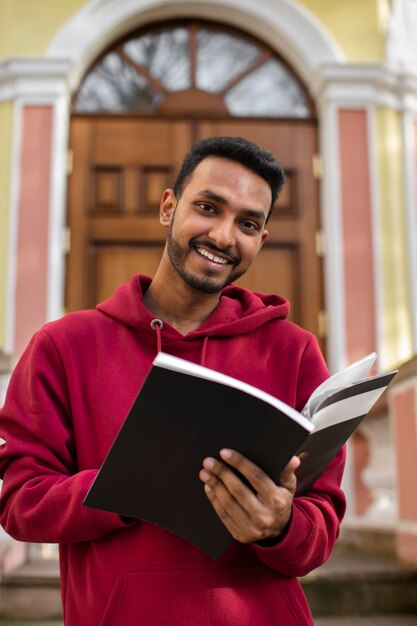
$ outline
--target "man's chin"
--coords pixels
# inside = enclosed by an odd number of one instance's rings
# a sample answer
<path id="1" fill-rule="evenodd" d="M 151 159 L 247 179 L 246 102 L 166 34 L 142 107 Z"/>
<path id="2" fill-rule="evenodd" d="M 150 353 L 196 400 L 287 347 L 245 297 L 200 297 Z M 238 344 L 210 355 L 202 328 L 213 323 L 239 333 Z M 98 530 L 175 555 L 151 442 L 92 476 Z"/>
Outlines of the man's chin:
<path id="1" fill-rule="evenodd" d="M 201 279 L 189 277 L 186 281 L 189 287 L 193 289 L 202 293 L 211 294 L 221 292 L 226 285 L 230 283 L 224 282 L 220 283 L 209 279 Z"/>
<path id="2" fill-rule="evenodd" d="M 210 277 L 203 277 L 205 278 L 190 276 L 192 275 L 183 276 L 183 278 L 188 285 L 195 290 L 203 293 L 210 294 L 217 293 L 221 292 L 224 288 L 237 280 L 244 273 L 242 272 L 240 273 L 235 273 L 231 275 L 225 280 L 221 280 Z"/>

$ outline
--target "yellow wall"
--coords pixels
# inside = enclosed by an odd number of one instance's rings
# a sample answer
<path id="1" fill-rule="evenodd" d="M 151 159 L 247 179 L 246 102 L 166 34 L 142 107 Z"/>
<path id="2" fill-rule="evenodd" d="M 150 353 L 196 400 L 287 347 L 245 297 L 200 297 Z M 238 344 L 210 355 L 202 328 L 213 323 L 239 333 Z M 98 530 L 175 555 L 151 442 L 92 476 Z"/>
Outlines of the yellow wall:
<path id="1" fill-rule="evenodd" d="M 384 45 L 386 28 L 390 10 L 390 0 L 299 0 L 299 3 L 308 8 L 330 33 L 342 49 L 349 62 L 366 62 L 382 60 L 384 56 Z"/>
<path id="2" fill-rule="evenodd" d="M 382 108 L 376 111 L 377 157 L 379 204 L 379 218 L 380 245 L 382 260 L 382 344 L 380 352 L 381 365 L 383 369 L 388 369 L 408 360 L 412 355 L 412 326 L 410 316 L 409 283 L 409 274 L 407 254 L 407 242 L 403 171 L 403 154 L 401 116 L 397 111 Z"/>
<path id="3" fill-rule="evenodd" d="M 85 0 L 0 0 L 0 59 L 10 56 L 43 55 L 58 30 L 79 8 L 85 4 Z"/>
<path id="4" fill-rule="evenodd" d="M 332 35 L 342 48 L 348 60 L 353 62 L 381 60 L 383 58 L 386 21 L 389 12 L 390 0 L 298 0 L 305 8 L 309 9 Z M 84 0 L 0 0 L 0 59 L 10 56 L 31 55 L 40 55 L 44 54 L 54 36 L 61 26 L 79 9 L 88 2 Z M 141 4 L 138 0 L 138 11 Z"/>
<path id="5" fill-rule="evenodd" d="M 0 135 L 1 139 L 0 146 L 0 349 L 4 348 L 5 342 L 6 300 L 6 292 L 8 245 L 9 217 L 10 181 L 10 164 L 13 110 L 13 106 L 10 103 L 0 104 Z"/>

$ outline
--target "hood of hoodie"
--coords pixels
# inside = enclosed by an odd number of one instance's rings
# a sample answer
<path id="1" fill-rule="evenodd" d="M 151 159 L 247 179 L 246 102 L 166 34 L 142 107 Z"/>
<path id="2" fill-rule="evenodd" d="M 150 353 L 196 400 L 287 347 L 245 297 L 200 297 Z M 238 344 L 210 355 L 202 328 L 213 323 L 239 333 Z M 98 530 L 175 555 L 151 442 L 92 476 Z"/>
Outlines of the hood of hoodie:
<path id="1" fill-rule="evenodd" d="M 203 336 L 229 336 L 248 333 L 262 325 L 274 319 L 285 319 L 289 312 L 289 303 L 285 298 L 275 295 L 269 295 L 251 291 L 231 284 L 223 290 L 218 306 L 199 327 L 182 338 L 188 340 Z M 148 333 L 155 334 L 150 324 L 155 317 L 144 305 L 143 296 L 151 282 L 151 278 L 142 275 L 138 275 L 133 277 L 129 283 L 121 285 L 110 298 L 97 306 L 98 310 L 122 324 Z M 163 331 L 165 341 L 178 339 L 181 335 L 171 326 L 164 324 Z"/>

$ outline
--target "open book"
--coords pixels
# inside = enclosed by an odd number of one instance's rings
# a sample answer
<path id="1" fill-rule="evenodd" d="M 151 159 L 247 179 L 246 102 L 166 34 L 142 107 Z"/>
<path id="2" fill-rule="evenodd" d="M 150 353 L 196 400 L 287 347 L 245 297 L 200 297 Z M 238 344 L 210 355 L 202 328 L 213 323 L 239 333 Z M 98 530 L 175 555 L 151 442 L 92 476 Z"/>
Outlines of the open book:
<path id="1" fill-rule="evenodd" d="M 274 480 L 278 481 L 279 474 L 295 453 L 303 459 L 297 473 L 297 496 L 306 493 L 384 391 L 396 372 L 364 378 L 377 358 L 372 354 L 334 375 L 317 388 L 301 413 L 272 396 L 250 385 L 215 371 L 163 353 L 159 353 L 125 421 L 84 501 L 85 505 L 154 523 L 174 532 L 194 544 L 214 558 L 219 558 L 233 539 L 210 504 L 199 476 L 203 459 L 208 456 L 217 456 L 223 447 L 236 449 L 257 464 Z"/>

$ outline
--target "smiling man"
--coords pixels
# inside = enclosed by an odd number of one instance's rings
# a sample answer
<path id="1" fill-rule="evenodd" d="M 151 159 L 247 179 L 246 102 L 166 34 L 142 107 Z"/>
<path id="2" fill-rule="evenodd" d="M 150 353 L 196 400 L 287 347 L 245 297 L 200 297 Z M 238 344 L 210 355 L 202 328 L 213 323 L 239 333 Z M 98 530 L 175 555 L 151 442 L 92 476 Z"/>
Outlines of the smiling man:
<path id="1" fill-rule="evenodd" d="M 322 564 L 331 553 L 344 511 L 344 497 L 340 488 L 345 452 L 341 450 L 305 497 L 295 497 L 297 460 L 294 456 L 276 483 L 237 450 L 221 449 L 218 456 L 201 459 L 200 482 L 214 509 L 235 540 L 218 563 L 178 536 L 156 526 L 85 507 L 82 503 L 159 349 L 249 382 L 300 410 L 313 390 L 328 374 L 314 336 L 286 320 L 289 304 L 280 296 L 257 294 L 231 284 L 248 269 L 267 238 L 266 223 L 284 181 L 283 171 L 272 155 L 242 137 L 213 137 L 195 145 L 185 158 L 173 189 L 165 189 L 160 206 L 160 223 L 168 229 L 165 249 L 154 279 L 138 275 L 93 311 L 76 312 L 45 326 L 33 338 L 13 374 L 0 421 L 0 435 L 6 442 L 0 449 L 0 469 L 4 482 L 0 505 L 0 519 L 7 532 L 21 541 L 59 542 L 60 548 L 61 584 L 66 626 L 171 626 L 284 626 L 313 624 L 310 611 L 297 578 Z M 227 421 L 230 408 L 218 407 Z"/>

